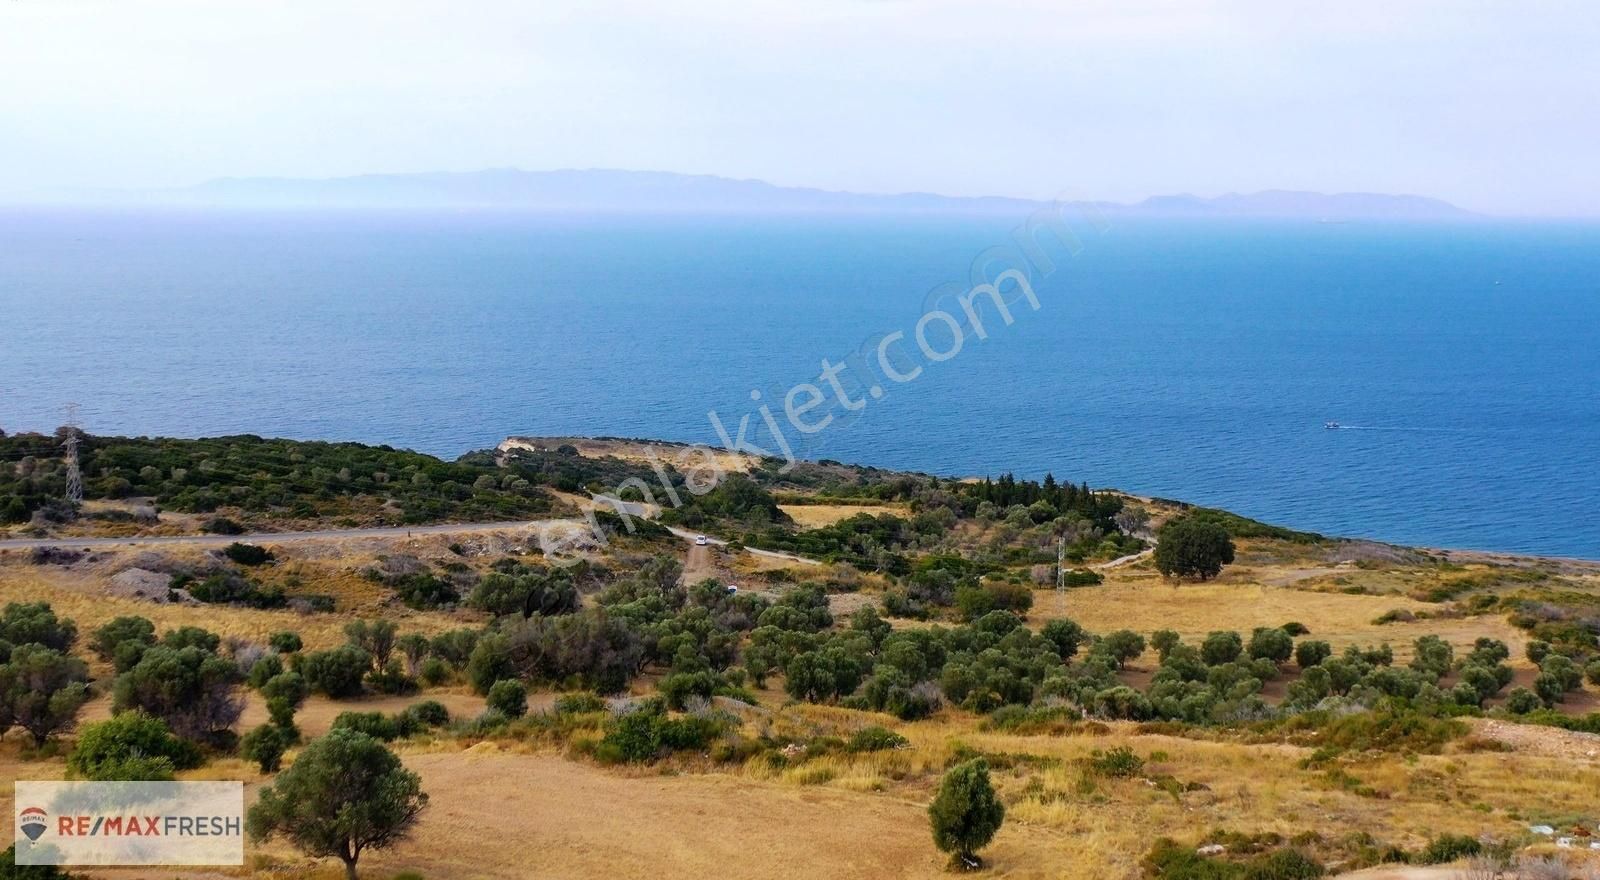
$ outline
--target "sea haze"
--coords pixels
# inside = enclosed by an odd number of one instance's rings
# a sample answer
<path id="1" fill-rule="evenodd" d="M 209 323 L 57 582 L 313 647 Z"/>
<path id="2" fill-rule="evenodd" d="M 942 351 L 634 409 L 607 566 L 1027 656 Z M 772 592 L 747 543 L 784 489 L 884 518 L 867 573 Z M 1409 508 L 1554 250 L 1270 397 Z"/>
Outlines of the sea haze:
<path id="1" fill-rule="evenodd" d="M 730 427 L 791 387 L 889 331 L 911 331 L 936 285 L 966 281 L 975 254 L 1008 241 L 1018 218 L 997 211 L 980 216 L 553 216 L 507 211 L 351 212 L 12 209 L 0 214 L 0 428 L 53 429 L 65 401 L 77 401 L 88 432 L 193 436 L 238 433 L 390 443 L 451 457 L 515 434 L 601 434 L 717 442 L 706 413 L 715 409 Z M 1297 528 L 1416 544 L 1600 558 L 1600 225 L 1475 220 L 1318 222 L 1308 219 L 1110 217 L 1105 227 L 1075 222 L 1084 249 L 1037 283 L 1038 312 L 1019 304 L 1010 328 L 990 320 L 990 335 L 809 439 L 804 455 L 963 476 L 1012 470 L 1215 505 Z"/>

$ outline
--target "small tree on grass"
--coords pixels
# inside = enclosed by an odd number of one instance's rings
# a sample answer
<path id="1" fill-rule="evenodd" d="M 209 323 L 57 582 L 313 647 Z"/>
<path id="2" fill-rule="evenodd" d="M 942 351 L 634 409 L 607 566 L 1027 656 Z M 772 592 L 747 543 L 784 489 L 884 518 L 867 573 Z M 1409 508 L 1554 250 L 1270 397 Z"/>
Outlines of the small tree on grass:
<path id="1" fill-rule="evenodd" d="M 1258 628 L 1253 633 L 1248 646 L 1249 656 L 1253 659 L 1265 659 L 1280 665 L 1286 662 L 1292 656 L 1294 645 L 1293 638 L 1282 628 Z"/>
<path id="2" fill-rule="evenodd" d="M 134 666 L 145 650 L 156 643 L 154 624 L 146 618 L 134 616 L 121 616 L 95 630 L 90 644 L 91 648 L 100 659 L 113 664 L 119 673 Z"/>
<path id="3" fill-rule="evenodd" d="M 1104 637 L 1099 647 L 1107 656 L 1111 658 L 1119 670 L 1127 663 L 1143 654 L 1146 648 L 1145 638 L 1131 630 L 1119 630 Z"/>
<path id="4" fill-rule="evenodd" d="M 983 865 L 976 852 L 988 844 L 1001 826 L 1005 811 L 990 782 L 987 764 L 983 759 L 976 759 L 957 766 L 946 774 L 935 799 L 929 807 L 930 823 L 935 844 L 941 851 L 951 853 L 951 868 L 963 870 L 975 870 Z"/>
<path id="5" fill-rule="evenodd" d="M 202 742 L 225 738 L 242 713 L 245 703 L 238 693 L 239 671 L 233 663 L 197 646 L 174 649 L 163 644 L 149 649 L 135 666 L 117 678 L 113 690 L 113 711 L 119 713 L 136 708 L 161 719 L 180 737 Z"/>
<path id="6" fill-rule="evenodd" d="M 0 666 L 0 734 L 14 724 L 30 733 L 37 745 L 42 745 L 54 734 L 72 729 L 81 706 L 88 700 L 86 665 L 79 659 L 39 644 L 25 644 L 11 651 L 9 663 Z"/>
<path id="7" fill-rule="evenodd" d="M 264 564 L 274 559 L 274 555 L 267 549 L 257 545 L 235 542 L 224 548 L 224 554 L 232 561 L 244 566 L 256 566 Z"/>
<path id="8" fill-rule="evenodd" d="M 1235 549 L 1229 533 L 1222 525 L 1188 516 L 1182 516 L 1168 521 L 1160 530 L 1154 558 L 1157 569 L 1166 577 L 1193 577 L 1203 581 L 1219 575 L 1224 565 L 1234 562 Z"/>
<path id="9" fill-rule="evenodd" d="M 256 763 L 263 774 L 278 772 L 284 752 L 290 743 L 288 735 L 282 727 L 269 723 L 259 726 L 248 733 L 241 739 L 239 749 L 240 757 Z"/>
<path id="10" fill-rule="evenodd" d="M 90 698 L 88 687 L 88 670 L 79 659 L 41 645 L 23 645 L 11 651 L 11 662 L 0 667 L 0 735 L 13 724 L 33 735 L 35 746 L 41 746 L 55 734 L 71 730 L 78 717 L 78 711 Z"/>
<path id="11" fill-rule="evenodd" d="M 197 767 L 202 759 L 200 753 L 194 745 L 173 735 L 163 720 L 138 711 L 129 711 L 84 728 L 67 760 L 68 768 L 79 778 L 96 781 L 160 781 L 173 779 L 173 770 Z"/>
<path id="12" fill-rule="evenodd" d="M 347 699 L 362 693 L 364 676 L 372 666 L 372 654 L 350 644 L 333 649 L 304 655 L 298 671 L 312 691 L 321 693 L 333 699 Z"/>
<path id="13" fill-rule="evenodd" d="M 386 848 L 406 837 L 429 800 L 421 790 L 419 775 L 405 769 L 397 756 L 376 739 L 350 729 L 336 729 L 307 746 L 292 765 L 261 793 L 259 801 L 249 810 L 248 825 L 252 837 L 259 841 L 281 835 L 312 857 L 338 857 L 344 864 L 347 879 L 355 880 L 357 861 L 366 850 Z"/>
<path id="14" fill-rule="evenodd" d="M 272 634 L 269 638 L 268 643 L 273 649 L 281 654 L 290 654 L 300 651 L 303 647 L 303 638 L 295 631 L 281 631 Z"/>
<path id="15" fill-rule="evenodd" d="M 295 672 L 289 671 L 278 675 L 269 680 L 261 687 L 260 692 L 266 701 L 270 722 L 284 733 L 288 745 L 299 742 L 300 734 L 294 722 L 294 715 L 309 695 L 309 687 L 302 676 Z"/>
<path id="16" fill-rule="evenodd" d="M 502 679 L 494 684 L 489 691 L 486 702 L 488 708 L 500 713 L 508 718 L 519 718 L 525 715 L 527 711 L 526 687 L 519 681 L 510 679 Z"/>

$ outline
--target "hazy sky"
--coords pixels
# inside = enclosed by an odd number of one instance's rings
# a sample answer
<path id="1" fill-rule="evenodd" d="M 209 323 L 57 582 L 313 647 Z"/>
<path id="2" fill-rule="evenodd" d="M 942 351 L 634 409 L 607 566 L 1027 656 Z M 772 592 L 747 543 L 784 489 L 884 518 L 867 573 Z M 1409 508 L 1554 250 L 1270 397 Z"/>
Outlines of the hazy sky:
<path id="1" fill-rule="evenodd" d="M 64 186 L 172 186 L 223 176 L 322 176 L 421 170 L 604 167 L 710 173 L 837 189 L 1133 199 L 1156 193 L 1291 188 L 1421 193 L 1487 212 L 1600 215 L 1600 1 L 1346 0 L 1339 2 L 1159 0 L 738 0 L 661 3 L 603 0 L 559 4 L 509 0 L 0 0 L 0 193 Z"/>

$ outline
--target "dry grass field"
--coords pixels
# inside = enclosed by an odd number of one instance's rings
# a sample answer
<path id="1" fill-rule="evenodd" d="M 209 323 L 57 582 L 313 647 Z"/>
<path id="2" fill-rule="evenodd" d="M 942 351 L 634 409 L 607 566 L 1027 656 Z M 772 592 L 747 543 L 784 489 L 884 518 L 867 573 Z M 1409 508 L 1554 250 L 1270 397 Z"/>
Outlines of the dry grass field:
<path id="1" fill-rule="evenodd" d="M 902 506 L 875 505 L 817 504 L 780 504 L 780 509 L 792 518 L 799 527 L 808 529 L 827 526 L 860 514 L 866 514 L 876 516 L 885 514 L 905 517 L 909 515 L 907 509 Z"/>
<path id="2" fill-rule="evenodd" d="M 580 455 L 589 458 L 609 457 L 637 463 L 672 465 L 684 471 L 712 462 L 725 473 L 746 472 L 760 464 L 754 456 L 718 447 L 697 446 L 649 441 L 574 437 L 511 437 L 499 444 L 498 451 L 505 452 L 516 449 L 554 450 L 565 444 L 574 447 Z"/>
<path id="3" fill-rule="evenodd" d="M 1402 595 L 1373 595 L 1315 591 L 1298 582 L 1295 586 L 1269 586 L 1275 572 L 1270 568 L 1228 573 L 1214 582 L 1178 584 L 1163 580 L 1150 566 L 1142 565 L 1105 572 L 1106 584 L 1091 588 L 1056 592 L 1038 591 L 1029 623 L 1042 624 L 1054 617 L 1069 617 L 1095 633 L 1127 628 L 1147 635 L 1159 629 L 1172 629 L 1192 643 L 1214 630 L 1233 630 L 1247 634 L 1257 627 L 1275 627 L 1298 621 L 1311 630 L 1308 637 L 1326 640 L 1338 651 L 1351 644 L 1372 645 L 1391 642 L 1399 657 L 1407 657 L 1411 643 L 1423 634 L 1437 634 L 1461 650 L 1483 636 L 1504 640 L 1519 658 L 1526 638 L 1499 615 L 1433 619 L 1377 624 L 1378 617 L 1395 609 L 1424 614 L 1437 608 Z"/>
<path id="4" fill-rule="evenodd" d="M 362 876 L 385 879 L 410 870 L 430 879 L 606 876 L 801 878 L 944 877 L 944 858 L 930 844 L 925 807 L 944 768 L 973 753 L 989 756 L 1008 821 L 985 854 L 995 878 L 1142 878 L 1141 860 L 1156 836 L 1193 840 L 1214 828 L 1243 833 L 1318 834 L 1332 842 L 1362 831 L 1385 843 L 1415 848 L 1441 831 L 1513 840 L 1533 821 L 1595 821 L 1600 780 L 1600 738 L 1501 722 L 1475 722 L 1474 735 L 1446 746 L 1442 754 L 1362 753 L 1310 764 L 1311 748 L 1218 733 L 1179 737 L 1128 723 L 1086 724 L 1031 736 L 990 731 L 981 717 L 948 708 L 930 720 L 905 724 L 883 715 L 789 702 L 770 688 L 742 723 L 745 735 L 847 736 L 869 723 L 890 727 L 909 739 L 909 747 L 885 752 L 799 757 L 779 767 L 761 757 L 725 765 L 691 754 L 652 768 L 607 768 L 559 747 L 514 741 L 423 739 L 396 746 L 421 777 L 432 803 L 410 840 L 362 860 Z M 1521 656 L 1525 638 L 1500 612 L 1377 624 L 1387 612 L 1437 613 L 1442 606 L 1412 598 L 1417 592 L 1482 570 L 1399 565 L 1360 567 L 1341 559 L 1255 546 L 1216 582 L 1173 585 L 1142 562 L 1110 570 L 1100 586 L 1036 593 L 1030 626 L 1065 615 L 1093 631 L 1174 629 L 1192 643 L 1215 629 L 1249 630 L 1296 621 L 1336 647 L 1390 643 L 1403 663 L 1415 637 L 1438 633 L 1462 651 L 1483 635 L 1507 641 L 1521 682 L 1534 672 Z M 444 536 L 415 541 L 293 548 L 268 575 L 338 598 L 340 611 L 328 615 L 161 603 L 117 593 L 107 583 L 134 551 L 104 554 L 73 566 L 33 565 L 14 555 L 0 564 L 0 602 L 47 601 L 86 632 L 118 615 L 143 614 L 163 629 L 190 624 L 256 642 L 284 628 L 301 632 L 309 649 L 339 644 L 345 622 L 358 617 L 391 616 L 405 632 L 435 633 L 478 621 L 470 614 L 408 610 L 358 572 L 385 553 L 410 553 L 429 560 L 449 559 Z M 252 849 L 248 868 L 222 872 L 94 871 L 102 877 L 338 877 L 335 863 L 310 861 L 280 842 Z M 309 737 L 325 732 L 341 710 L 395 712 L 418 699 L 438 699 L 457 717 L 477 714 L 483 701 L 458 684 L 415 697 L 309 702 L 296 719 Z M 62 777 L 64 750 L 33 755 L 14 733 L 0 741 L 0 780 Z M 690 570 L 743 579 L 793 564 L 695 547 Z M 1124 779 L 1097 777 L 1084 763 L 1096 750 L 1128 746 L 1146 762 L 1140 774 Z M 241 761 L 226 758 L 187 775 L 191 778 L 243 778 L 252 796 L 264 779 Z M 835 596 L 837 615 L 877 600 L 882 578 L 863 576 L 860 591 Z M 790 511 L 831 516 L 863 508 L 797 505 Z M 1146 683 L 1155 662 L 1146 655 L 1123 676 Z M 85 708 L 84 722 L 106 717 L 109 702 L 103 695 Z M 242 727 L 264 721 L 264 709 L 252 695 Z M 1596 705 L 1592 686 L 1568 704 L 1576 712 Z M 538 693 L 529 699 L 535 712 L 548 707 L 554 695 Z M 473 548 L 468 557 L 490 559 L 507 548 Z M 1396 878 L 1442 880 L 1450 875 L 1422 871 Z M 10 808 L 10 787 L 0 784 L 0 813 Z M 1579 573 L 1571 585 L 1585 589 L 1593 574 Z"/>

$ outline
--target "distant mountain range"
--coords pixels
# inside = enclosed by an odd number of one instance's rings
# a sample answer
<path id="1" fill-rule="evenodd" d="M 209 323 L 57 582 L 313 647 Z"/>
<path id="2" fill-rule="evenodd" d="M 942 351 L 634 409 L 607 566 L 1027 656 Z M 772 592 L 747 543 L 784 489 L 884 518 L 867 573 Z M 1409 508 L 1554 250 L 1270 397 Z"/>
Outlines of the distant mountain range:
<path id="1" fill-rule="evenodd" d="M 762 181 L 674 173 L 607 170 L 530 171 L 500 169 L 471 172 L 368 175 L 327 179 L 227 178 L 179 189 L 59 193 L 49 201 L 82 204 L 154 205 L 205 207 L 373 209 L 482 209 L 603 212 L 830 213 L 1026 213 L 1045 206 L 1047 202 L 999 197 L 956 197 L 925 193 L 865 194 L 773 185 Z M 1136 204 L 1102 202 L 1082 203 L 1108 213 L 1158 216 L 1277 217 L 1332 220 L 1398 218 L 1408 219 L 1466 217 L 1471 213 L 1445 202 L 1420 196 L 1355 193 L 1330 194 L 1275 190 L 1249 194 L 1229 194 L 1213 198 L 1184 195 L 1152 197 Z"/>

